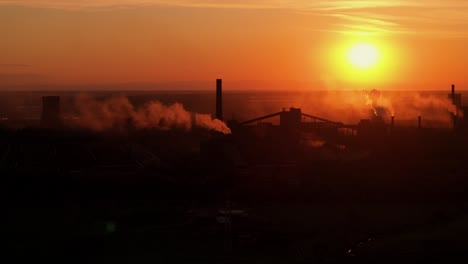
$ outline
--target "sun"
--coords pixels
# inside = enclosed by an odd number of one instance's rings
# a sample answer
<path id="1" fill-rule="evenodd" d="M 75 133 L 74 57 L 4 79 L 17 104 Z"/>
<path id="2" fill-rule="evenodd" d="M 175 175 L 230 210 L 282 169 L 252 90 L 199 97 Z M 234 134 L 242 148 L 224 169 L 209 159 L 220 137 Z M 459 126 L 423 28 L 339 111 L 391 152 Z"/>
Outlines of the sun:
<path id="1" fill-rule="evenodd" d="M 368 43 L 361 43 L 353 45 L 349 50 L 348 53 L 348 59 L 350 64 L 354 67 L 360 69 L 368 69 L 375 66 L 379 59 L 379 52 L 377 48 L 373 45 Z"/>

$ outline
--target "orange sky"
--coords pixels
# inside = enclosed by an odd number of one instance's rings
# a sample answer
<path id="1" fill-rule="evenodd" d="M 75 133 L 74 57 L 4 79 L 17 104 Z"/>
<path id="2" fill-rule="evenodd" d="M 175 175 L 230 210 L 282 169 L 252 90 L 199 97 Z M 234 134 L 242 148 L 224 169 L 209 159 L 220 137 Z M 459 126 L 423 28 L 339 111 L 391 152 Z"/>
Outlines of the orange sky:
<path id="1" fill-rule="evenodd" d="M 358 1 L 325 1 L 303 0 L 281 1 L 267 0 L 199 0 L 0 0 L 0 87 L 18 84 L 105 84 L 135 82 L 147 83 L 180 81 L 184 82 L 209 81 L 219 77 L 232 81 L 261 80 L 273 85 L 258 88 L 269 88 L 295 81 L 310 85 L 298 85 L 298 88 L 341 88 L 374 86 L 397 89 L 446 89 L 452 83 L 468 90 L 468 80 L 465 67 L 468 61 L 468 2 L 461 0 Z M 362 40 L 373 44 L 381 51 L 382 59 L 373 70 L 361 71 L 350 69 L 343 51 Z"/>

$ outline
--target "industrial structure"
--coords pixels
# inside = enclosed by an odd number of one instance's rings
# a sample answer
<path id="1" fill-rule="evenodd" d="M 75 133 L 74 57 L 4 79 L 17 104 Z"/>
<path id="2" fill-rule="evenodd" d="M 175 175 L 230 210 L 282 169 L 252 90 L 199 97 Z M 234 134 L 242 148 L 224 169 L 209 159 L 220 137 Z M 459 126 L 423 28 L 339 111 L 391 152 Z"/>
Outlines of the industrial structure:
<path id="1" fill-rule="evenodd" d="M 259 117 L 239 123 L 233 128 L 234 130 L 240 126 L 245 127 L 249 125 L 256 124 L 259 126 L 267 127 L 272 130 L 276 130 L 284 136 L 297 137 L 297 132 L 301 131 L 308 132 L 313 132 L 317 134 L 321 134 L 336 135 L 339 131 L 340 128 L 349 127 L 342 123 L 333 121 L 313 115 L 302 113 L 301 109 L 292 107 L 288 110 L 284 109 L 279 112 Z M 275 117 L 279 117 L 279 125 L 273 125 L 273 123 L 262 121 Z M 231 121 L 230 126 L 234 125 Z"/>
<path id="2" fill-rule="evenodd" d="M 455 93 L 455 86 L 456 85 L 452 84 L 451 89 L 451 93 L 447 95 L 449 96 L 448 97 L 454 107 L 454 111 L 451 115 L 454 127 L 457 127 L 458 123 L 459 115 L 459 113 L 462 109 L 461 94 L 457 93 Z"/>
<path id="3" fill-rule="evenodd" d="M 461 95 L 460 93 L 455 93 L 455 86 L 453 83 L 451 87 L 451 92 L 448 96 L 454 106 L 456 106 L 457 110 L 462 108 L 462 104 Z"/>
<path id="4" fill-rule="evenodd" d="M 272 134 L 280 136 L 283 140 L 292 139 L 299 139 L 301 133 L 309 133 L 329 139 L 334 138 L 351 136 L 355 136 L 368 139 L 372 137 L 377 137 L 411 131 L 425 131 L 428 127 L 424 126 L 422 115 L 416 116 L 413 120 L 404 120 L 407 126 L 395 126 L 395 116 L 391 115 L 387 120 L 380 116 L 376 115 L 366 119 L 361 119 L 359 123 L 355 124 L 346 124 L 310 114 L 303 113 L 300 108 L 292 107 L 288 110 L 283 107 L 282 111 L 250 119 L 245 121 L 229 120 L 227 123 L 234 133 L 241 131 L 257 130 L 261 129 L 263 134 Z M 461 94 L 455 92 L 455 86 L 452 84 L 452 92 L 448 95 L 455 110 L 446 113 L 453 116 L 453 129 L 459 130 L 468 127 L 468 122 L 466 122 L 464 117 L 468 115 L 468 106 L 462 106 Z M 222 117 L 222 99 L 221 81 L 217 79 L 217 99 L 216 108 L 217 118 Z M 279 124 L 265 121 L 275 117 L 279 117 Z"/>
<path id="5" fill-rule="evenodd" d="M 453 122 L 453 126 L 456 128 L 464 128 L 468 127 L 468 123 L 466 117 L 468 117 L 468 106 L 464 106 L 462 103 L 462 96 L 460 93 L 456 93 L 454 84 L 452 84 L 451 91 L 451 93 L 447 95 L 449 99 L 454 107 L 454 112 L 451 113 L 452 118 Z"/>
<path id="6" fill-rule="evenodd" d="M 382 245 L 389 249 L 376 256 L 374 263 L 399 250 L 409 257 L 420 253 L 411 247 L 394 248 L 399 238 L 416 237 L 409 242 L 425 254 L 447 249 L 447 255 L 466 256 L 464 237 L 468 179 L 467 153 L 468 139 L 460 121 L 455 132 L 447 127 L 442 131 L 424 128 L 423 114 L 411 116 L 411 127 L 398 126 L 398 117 L 362 119 L 358 124 L 349 125 L 302 112 L 301 108 L 291 108 L 241 122 L 229 121 L 233 135 L 194 129 L 190 134 L 182 130 L 130 129 L 124 133 L 108 130 L 97 133 L 78 129 L 40 129 L 4 130 L 0 138 L 0 172 L 4 179 L 5 215 L 5 237 L 10 241 L 6 249 L 19 255 L 56 257 L 58 248 L 67 256 L 83 254 L 83 262 L 93 262 L 97 252 L 96 260 L 121 260 L 121 251 L 131 259 L 154 254 L 154 248 L 163 248 L 156 260 L 163 258 L 183 262 L 240 262 L 250 259 L 266 262 L 274 258 L 284 262 L 317 262 L 340 263 L 347 260 L 336 254 L 353 254 L 349 262 L 362 261 L 359 256 Z M 54 127 L 60 124 L 60 97 L 43 97 L 43 127 Z M 222 88 L 220 79 L 217 83 L 216 117 L 222 119 Z M 279 124 L 267 121 L 277 117 Z M 260 258 L 263 253 L 268 254 L 264 261 Z M 271 252 L 280 252 L 272 257 Z"/>
<path id="7" fill-rule="evenodd" d="M 219 120 L 223 120 L 223 111 L 222 92 L 222 79 L 217 79 L 216 82 L 216 118 Z"/>

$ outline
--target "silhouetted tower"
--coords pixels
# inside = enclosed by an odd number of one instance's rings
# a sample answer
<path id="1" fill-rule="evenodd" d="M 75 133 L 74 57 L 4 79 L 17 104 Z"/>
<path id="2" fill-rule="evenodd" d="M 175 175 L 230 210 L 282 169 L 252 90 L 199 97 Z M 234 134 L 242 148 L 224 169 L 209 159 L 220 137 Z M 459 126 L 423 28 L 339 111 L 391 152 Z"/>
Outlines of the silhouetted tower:
<path id="1" fill-rule="evenodd" d="M 300 108 L 295 108 L 291 107 L 289 111 L 285 111 L 285 108 L 280 114 L 280 126 L 284 128 L 291 129 L 298 129 L 300 126 L 302 113 Z"/>
<path id="2" fill-rule="evenodd" d="M 448 95 L 448 97 L 451 101 L 454 106 L 454 113 L 450 114 L 452 115 L 453 124 L 454 128 L 457 126 L 457 122 L 459 110 L 460 109 L 462 108 L 461 95 L 462 94 L 456 93 L 455 92 L 455 86 L 456 85 L 452 84 L 451 89 L 451 94 Z"/>
<path id="3" fill-rule="evenodd" d="M 459 107 L 460 109 L 461 107 L 461 94 L 457 93 L 455 93 L 455 86 L 453 83 L 451 89 L 451 94 L 448 95 L 449 99 L 451 99 L 452 103 L 457 107 L 457 111 Z"/>
<path id="4" fill-rule="evenodd" d="M 418 128 L 422 128 L 422 117 L 420 116 L 418 116 Z"/>
<path id="5" fill-rule="evenodd" d="M 222 79 L 217 79 L 216 82 L 216 118 L 220 120 L 223 120 L 223 112 L 222 93 Z"/>
<path id="6" fill-rule="evenodd" d="M 42 105 L 41 126 L 49 128 L 56 128 L 61 126 L 60 107 L 60 97 L 58 96 L 43 96 L 42 99 Z"/>

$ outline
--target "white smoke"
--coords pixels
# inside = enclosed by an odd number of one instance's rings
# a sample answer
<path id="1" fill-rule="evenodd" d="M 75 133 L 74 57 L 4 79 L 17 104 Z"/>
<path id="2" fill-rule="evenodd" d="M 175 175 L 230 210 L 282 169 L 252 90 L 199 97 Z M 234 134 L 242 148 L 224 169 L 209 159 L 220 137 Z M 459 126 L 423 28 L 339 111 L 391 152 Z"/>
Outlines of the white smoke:
<path id="1" fill-rule="evenodd" d="M 122 96 L 109 98 L 102 101 L 99 101 L 88 96 L 82 95 L 76 98 L 75 103 L 79 117 L 75 125 L 99 131 L 131 125 L 137 128 L 154 128 L 164 130 L 178 129 L 187 131 L 195 127 L 213 130 L 229 135 L 231 131 L 223 121 L 216 119 L 212 119 L 210 115 L 206 114 L 192 113 L 186 110 L 182 104 L 176 103 L 169 105 L 165 105 L 157 101 L 150 102 L 140 107 L 135 107 L 129 102 L 128 98 Z"/>
<path id="2" fill-rule="evenodd" d="M 379 91 L 375 89 L 372 90 L 366 94 L 366 105 L 370 106 L 372 110 L 374 116 L 377 117 L 384 118 L 390 115 L 393 115 L 394 112 L 392 104 L 388 99 L 383 97 Z"/>

